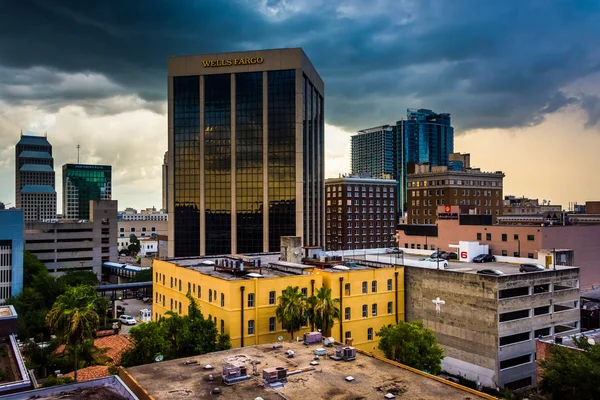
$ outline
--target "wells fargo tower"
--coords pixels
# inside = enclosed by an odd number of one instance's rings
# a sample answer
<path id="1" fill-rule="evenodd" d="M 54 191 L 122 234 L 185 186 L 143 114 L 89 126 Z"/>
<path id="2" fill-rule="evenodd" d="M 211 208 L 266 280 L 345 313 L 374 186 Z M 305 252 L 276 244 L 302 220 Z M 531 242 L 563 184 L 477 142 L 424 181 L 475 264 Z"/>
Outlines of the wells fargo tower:
<path id="1" fill-rule="evenodd" d="M 280 236 L 303 236 L 305 245 L 322 245 L 324 230 L 324 83 L 301 48 L 170 57 L 168 61 L 168 172 L 169 214 L 169 257 L 280 251 Z"/>

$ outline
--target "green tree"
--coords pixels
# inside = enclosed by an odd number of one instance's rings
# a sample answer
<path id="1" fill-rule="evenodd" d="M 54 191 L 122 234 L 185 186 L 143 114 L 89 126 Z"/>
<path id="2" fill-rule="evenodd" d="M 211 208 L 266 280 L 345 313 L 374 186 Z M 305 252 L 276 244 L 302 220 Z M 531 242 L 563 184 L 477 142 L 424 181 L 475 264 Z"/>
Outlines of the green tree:
<path id="1" fill-rule="evenodd" d="M 91 271 L 86 271 L 70 270 L 58 278 L 58 281 L 63 283 L 66 286 L 76 286 L 83 285 L 94 286 L 98 285 L 98 278 L 96 274 Z"/>
<path id="2" fill-rule="evenodd" d="M 23 283 L 24 287 L 28 287 L 32 282 L 34 277 L 39 274 L 44 273 L 48 274 L 47 270 L 44 264 L 33 254 L 29 251 L 25 250 L 23 254 Z"/>
<path id="3" fill-rule="evenodd" d="M 306 299 L 305 303 L 306 307 L 305 314 L 306 319 L 310 327 L 311 332 L 315 332 L 315 327 L 317 323 L 316 306 L 317 308 L 317 298 L 315 295 L 311 295 Z"/>
<path id="4" fill-rule="evenodd" d="M 133 347 L 123 353 L 121 360 L 122 364 L 127 367 L 145 364 L 152 363 L 158 355 L 162 355 L 166 359 L 170 359 L 171 345 L 167 338 L 164 327 L 158 322 L 151 322 L 140 324 L 134 327 L 130 331 L 130 336 L 133 342 Z"/>
<path id="5" fill-rule="evenodd" d="M 425 371 L 435 375 L 441 373 L 441 362 L 444 356 L 443 350 L 437 343 L 434 335 L 431 330 L 424 328 L 422 321 L 406 322 L 401 320 L 398 324 L 382 327 L 377 334 L 380 338 L 378 348 L 384 352 L 385 357 L 417 369 Z"/>
<path id="6" fill-rule="evenodd" d="M 130 244 L 128 245 L 128 249 L 131 255 L 135 255 L 136 254 L 140 251 L 141 245 L 139 240 L 136 235 L 132 234 L 130 236 Z"/>
<path id="7" fill-rule="evenodd" d="M 598 383 L 600 379 L 600 344 L 589 344 L 587 338 L 573 338 L 577 349 L 560 346 L 552 346 L 549 356 L 540 362 L 542 368 L 540 389 L 552 399 L 576 399 L 585 400 L 600 399 L 600 387 Z"/>
<path id="8" fill-rule="evenodd" d="M 282 323 L 283 327 L 291 334 L 292 341 L 294 337 L 294 332 L 298 331 L 302 326 L 306 317 L 306 299 L 297 286 L 288 286 L 283 293 L 278 299 L 279 303 L 276 308 L 276 316 L 278 321 Z"/>
<path id="9" fill-rule="evenodd" d="M 131 280 L 131 282 L 149 282 L 153 281 L 153 268 L 149 268 L 136 273 L 134 276 Z"/>
<path id="10" fill-rule="evenodd" d="M 90 339 L 99 326 L 99 317 L 97 312 L 99 299 L 93 287 L 87 286 L 80 286 L 69 288 L 65 293 L 57 298 L 52 308 L 46 316 L 46 323 L 55 333 L 58 339 L 63 343 L 73 347 L 74 361 L 74 380 L 77 381 L 78 358 L 79 347 L 86 341 Z"/>
<path id="11" fill-rule="evenodd" d="M 130 333 L 135 346 L 123 355 L 122 361 L 125 366 L 131 366 L 153 362 L 157 355 L 162 355 L 165 360 L 199 355 L 231 348 L 230 337 L 226 334 L 219 334 L 214 321 L 203 316 L 195 299 L 188 293 L 187 297 L 189 301 L 188 314 L 183 316 L 171 311 L 166 313 L 166 317 L 158 322 L 151 322 L 139 325 L 131 329 Z"/>
<path id="12" fill-rule="evenodd" d="M 323 334 L 329 336 L 332 326 L 337 318 L 339 321 L 340 316 L 339 299 L 332 299 L 331 295 L 332 291 L 331 288 L 320 287 L 316 293 L 316 301 L 314 311 L 316 324 Z"/>

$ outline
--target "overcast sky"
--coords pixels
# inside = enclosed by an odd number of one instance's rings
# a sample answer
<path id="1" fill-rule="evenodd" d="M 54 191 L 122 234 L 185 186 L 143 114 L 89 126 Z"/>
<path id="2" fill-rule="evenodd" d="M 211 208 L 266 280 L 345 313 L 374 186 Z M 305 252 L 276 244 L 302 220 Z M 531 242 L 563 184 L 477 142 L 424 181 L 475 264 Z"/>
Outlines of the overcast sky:
<path id="1" fill-rule="evenodd" d="M 302 46 L 326 84 L 326 176 L 331 177 L 349 169 L 349 136 L 358 129 L 399 121 L 409 108 L 421 107 L 451 113 L 456 134 L 454 150 L 471 153 L 472 164 L 486 171 L 505 170 L 505 193 L 548 199 L 567 207 L 569 201 L 600 200 L 600 179 L 596 171 L 600 143 L 600 2 L 595 0 L 561 1 L 508 0 L 492 2 L 476 0 L 347 0 L 249 0 L 211 1 L 119 0 L 86 1 L 0 0 L 0 201 L 14 203 L 14 148 L 21 130 L 47 135 L 54 148 L 57 189 L 61 196 L 61 165 L 76 161 L 78 142 L 81 146 L 81 162 L 113 165 L 113 198 L 119 200 L 119 208 L 161 206 L 161 165 L 167 146 L 166 93 L 166 59 L 172 55 Z"/>

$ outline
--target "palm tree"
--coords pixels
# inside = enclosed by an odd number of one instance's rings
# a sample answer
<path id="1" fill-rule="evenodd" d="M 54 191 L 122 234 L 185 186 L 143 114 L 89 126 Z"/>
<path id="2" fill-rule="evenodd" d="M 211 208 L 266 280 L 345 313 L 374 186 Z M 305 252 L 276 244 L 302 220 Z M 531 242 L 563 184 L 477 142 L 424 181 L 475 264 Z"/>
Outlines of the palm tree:
<path id="1" fill-rule="evenodd" d="M 317 303 L 317 297 L 314 295 L 312 295 L 306 299 L 306 306 L 305 315 L 308 322 L 310 326 L 311 332 L 315 332 L 315 326 L 317 323 L 317 316 L 315 311 Z"/>
<path id="2" fill-rule="evenodd" d="M 316 296 L 316 303 L 314 307 L 314 312 L 317 326 L 324 335 L 330 335 L 330 331 L 336 319 L 340 319 L 339 299 L 332 299 L 331 295 L 332 291 L 331 288 L 320 287 L 322 288 L 317 289 Z"/>
<path id="3" fill-rule="evenodd" d="M 298 286 L 288 286 L 283 293 L 278 299 L 279 303 L 276 309 L 276 316 L 278 321 L 282 322 L 283 326 L 291 335 L 292 341 L 294 337 L 294 332 L 300 329 L 306 317 L 306 308 L 305 297 L 300 291 Z"/>
<path id="4" fill-rule="evenodd" d="M 46 316 L 46 323 L 55 333 L 61 342 L 74 348 L 74 359 L 75 363 L 74 374 L 74 380 L 77 381 L 78 354 L 79 346 L 91 338 L 93 333 L 99 328 L 99 317 L 97 312 L 98 306 L 98 297 L 93 287 L 89 286 L 78 286 L 69 288 L 65 293 L 57 298 L 52 308 Z"/>

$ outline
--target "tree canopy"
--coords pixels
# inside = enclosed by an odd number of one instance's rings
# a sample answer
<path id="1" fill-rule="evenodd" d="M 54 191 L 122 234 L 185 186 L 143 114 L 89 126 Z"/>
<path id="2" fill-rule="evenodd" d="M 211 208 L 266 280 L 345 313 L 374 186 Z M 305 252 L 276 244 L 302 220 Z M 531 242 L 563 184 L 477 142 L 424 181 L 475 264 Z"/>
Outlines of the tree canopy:
<path id="1" fill-rule="evenodd" d="M 376 335 L 381 338 L 377 347 L 384 352 L 385 357 L 420 370 L 426 371 L 437 376 L 441 371 L 441 362 L 444 356 L 443 350 L 438 344 L 432 331 L 423 327 L 422 321 L 417 321 L 409 322 L 401 321 L 397 324 L 383 327 Z"/>
<path id="2" fill-rule="evenodd" d="M 137 254 L 140 250 L 141 246 L 140 242 L 136 235 L 132 234 L 130 236 L 130 244 L 128 245 L 128 249 L 131 255 Z"/>
<path id="3" fill-rule="evenodd" d="M 148 268 L 137 273 L 135 275 L 131 280 L 131 282 L 151 282 L 153 279 L 153 270 L 152 268 Z"/>
<path id="4" fill-rule="evenodd" d="M 276 318 L 291 335 L 291 339 L 293 340 L 294 332 L 300 330 L 306 319 L 306 298 L 299 289 L 299 286 L 288 286 L 279 298 L 279 303 L 276 308 Z"/>
<path id="5" fill-rule="evenodd" d="M 133 348 L 125 352 L 122 357 L 122 362 L 126 367 L 154 362 L 157 355 L 162 355 L 164 360 L 166 360 L 204 354 L 231 348 L 229 334 L 219 334 L 215 323 L 211 319 L 205 318 L 201 312 L 195 299 L 189 293 L 187 297 L 190 302 L 187 315 L 183 316 L 171 311 L 166 313 L 167 317 L 160 320 L 141 324 L 131 329 L 130 334 L 134 344 Z"/>
<path id="6" fill-rule="evenodd" d="M 74 378 L 77 382 L 78 352 L 78 347 L 88 340 L 92 338 L 93 333 L 98 329 L 100 322 L 99 320 L 98 309 L 104 306 L 97 295 L 93 286 L 83 286 L 71 287 L 63 294 L 58 297 L 51 309 L 46 316 L 46 323 L 56 335 L 60 342 L 74 347 Z"/>
<path id="7" fill-rule="evenodd" d="M 94 286 L 98 285 L 98 278 L 96 274 L 92 271 L 88 271 L 70 270 L 58 278 L 58 281 L 62 282 L 65 286 L 76 286 L 83 285 Z"/>
<path id="8" fill-rule="evenodd" d="M 540 390 L 552 399 L 570 399 L 591 400 L 600 398 L 600 355 L 600 344 L 589 344 L 587 338 L 574 338 L 573 340 L 578 349 L 555 345 L 551 347 L 550 356 L 541 361 L 542 368 Z"/>
<path id="9" fill-rule="evenodd" d="M 315 296 L 310 296 L 316 298 L 314 306 L 315 322 L 317 327 L 326 335 L 330 335 L 330 332 L 335 320 L 340 318 L 340 310 L 339 306 L 340 300 L 331 298 L 331 288 L 320 287 L 317 291 Z"/>

